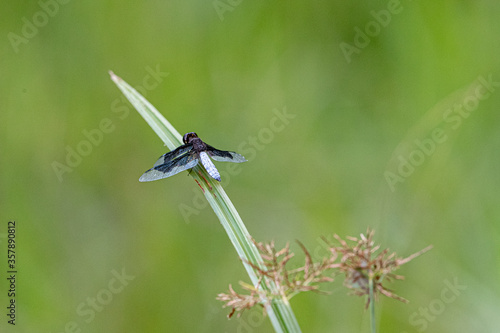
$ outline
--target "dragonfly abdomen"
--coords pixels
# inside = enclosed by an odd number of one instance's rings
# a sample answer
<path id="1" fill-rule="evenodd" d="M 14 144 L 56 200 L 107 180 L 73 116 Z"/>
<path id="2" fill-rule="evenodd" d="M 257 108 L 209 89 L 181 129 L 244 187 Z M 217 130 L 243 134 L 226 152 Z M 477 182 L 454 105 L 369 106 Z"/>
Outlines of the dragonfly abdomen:
<path id="1" fill-rule="evenodd" d="M 220 175 L 218 171 L 206 152 L 202 151 L 201 153 L 200 151 L 200 159 L 203 165 L 211 177 L 217 180 L 217 181 L 221 181 Z"/>

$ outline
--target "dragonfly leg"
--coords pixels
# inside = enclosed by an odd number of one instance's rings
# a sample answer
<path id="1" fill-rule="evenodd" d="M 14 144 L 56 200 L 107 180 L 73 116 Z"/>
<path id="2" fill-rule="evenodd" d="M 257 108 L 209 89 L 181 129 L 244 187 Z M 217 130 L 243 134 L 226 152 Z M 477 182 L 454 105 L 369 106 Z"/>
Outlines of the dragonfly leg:
<path id="1" fill-rule="evenodd" d="M 195 179 L 196 182 L 201 189 L 202 189 L 203 193 L 205 193 L 205 191 L 198 181 L 198 180 Z"/>
<path id="2" fill-rule="evenodd" d="M 199 172 L 198 170 L 199 175 L 203 178 L 205 182 L 208 186 L 210 189 L 211 192 L 213 190 L 212 187 L 207 180 L 203 175 L 200 170 Z"/>

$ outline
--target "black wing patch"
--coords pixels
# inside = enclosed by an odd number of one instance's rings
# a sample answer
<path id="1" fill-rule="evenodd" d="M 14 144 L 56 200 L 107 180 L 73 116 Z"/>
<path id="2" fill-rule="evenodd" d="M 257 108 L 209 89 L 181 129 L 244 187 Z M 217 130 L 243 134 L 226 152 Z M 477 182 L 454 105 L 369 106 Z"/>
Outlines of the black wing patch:
<path id="1" fill-rule="evenodd" d="M 225 151 L 219 150 L 209 145 L 207 145 L 207 152 L 208 154 L 213 160 L 223 162 L 229 162 L 240 163 L 248 161 L 241 155 L 237 153 L 229 151 Z"/>
<path id="2" fill-rule="evenodd" d="M 158 166 L 169 162 L 181 157 L 187 153 L 193 148 L 193 144 L 185 144 L 163 155 L 158 159 L 153 168 Z"/>
<path id="3" fill-rule="evenodd" d="M 164 178 L 166 178 L 181 172 L 192 168 L 197 165 L 199 159 L 193 150 L 193 146 L 190 144 L 181 146 L 174 150 L 161 156 L 155 164 L 154 167 L 148 170 L 140 177 L 139 181 L 143 182 L 152 181 Z"/>

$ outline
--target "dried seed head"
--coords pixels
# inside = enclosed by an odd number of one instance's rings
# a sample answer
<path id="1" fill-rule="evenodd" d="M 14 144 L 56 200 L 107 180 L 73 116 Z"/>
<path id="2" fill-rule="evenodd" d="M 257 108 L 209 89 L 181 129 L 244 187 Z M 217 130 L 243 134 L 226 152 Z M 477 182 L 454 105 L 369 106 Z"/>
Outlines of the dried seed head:
<path id="1" fill-rule="evenodd" d="M 432 245 L 406 258 L 400 258 L 386 249 L 379 251 L 380 245 L 375 246 L 373 239 L 374 232 L 368 228 L 366 234 L 361 234 L 359 238 L 347 236 L 345 240 L 335 234 L 334 237 L 340 246 L 333 245 L 323 236 L 323 240 L 329 245 L 330 255 L 315 263 L 309 252 L 303 244 L 297 241 L 305 255 L 304 266 L 290 270 L 286 266 L 294 256 L 288 244 L 282 249 L 277 252 L 274 242 L 266 243 L 260 243 L 252 240 L 261 255 L 263 262 L 258 265 L 247 262 L 256 272 L 259 280 L 256 286 L 251 285 L 240 282 L 241 287 L 250 293 L 245 295 L 237 293 L 229 285 L 229 293 L 218 294 L 217 299 L 225 302 L 224 307 L 232 307 L 230 318 L 237 311 L 239 317 L 243 311 L 258 305 L 263 306 L 275 299 L 279 299 L 286 303 L 295 295 L 301 292 L 311 291 L 320 293 L 319 284 L 333 281 L 333 271 L 337 270 L 345 275 L 344 285 L 352 290 L 352 294 L 360 296 L 367 296 L 367 307 L 370 302 L 370 280 L 373 284 L 373 294 L 375 299 L 380 294 L 404 302 L 409 301 L 395 294 L 384 286 L 383 282 L 390 282 L 394 279 L 400 280 L 405 277 L 392 273 L 402 265 L 430 250 Z M 265 290 L 277 290 L 274 294 Z M 268 288 L 262 288 L 263 283 Z M 272 284 L 274 288 L 269 288 Z"/>
<path id="2" fill-rule="evenodd" d="M 380 247 L 379 245 L 375 246 L 373 240 L 374 230 L 367 229 L 366 235 L 361 234 L 359 239 L 354 237 L 346 237 L 350 244 L 335 234 L 334 237 L 341 246 L 335 246 L 330 244 L 330 252 L 340 257 L 340 264 L 338 268 L 345 276 L 344 286 L 352 290 L 354 295 L 363 296 L 368 296 L 367 305 L 370 301 L 369 296 L 369 284 L 370 278 L 373 282 L 375 294 L 377 297 L 377 292 L 381 294 L 398 300 L 404 302 L 408 302 L 407 300 L 395 294 L 391 291 L 383 286 L 384 281 L 390 282 L 393 279 L 401 280 L 405 277 L 392 273 L 402 265 L 430 250 L 433 246 L 429 246 L 422 250 L 406 258 L 398 258 L 395 253 L 389 254 L 389 250 L 385 249 L 376 254 Z"/>
<path id="3" fill-rule="evenodd" d="M 256 287 L 246 284 L 240 283 L 244 289 L 252 292 L 248 295 L 237 294 L 230 285 L 229 289 L 229 293 L 218 294 L 217 299 L 225 302 L 224 307 L 231 307 L 232 311 L 229 315 L 230 318 L 237 310 L 239 316 L 243 311 L 257 305 L 265 306 L 265 302 L 269 302 L 273 299 L 280 299 L 286 303 L 295 295 L 301 292 L 310 291 L 319 292 L 319 283 L 333 282 L 333 274 L 326 275 L 327 271 L 335 267 L 333 257 L 329 258 L 325 258 L 320 262 L 314 262 L 309 253 L 303 244 L 297 241 L 305 254 L 305 261 L 303 266 L 292 270 L 288 269 L 287 265 L 294 254 L 290 252 L 289 244 L 279 251 L 276 250 L 274 242 L 266 243 L 259 243 L 254 240 L 252 240 L 259 251 L 263 260 L 260 266 L 247 262 L 256 271 L 259 278 L 259 283 Z M 273 294 L 264 291 L 259 285 L 264 282 L 268 287 L 272 282 L 278 291 Z"/>

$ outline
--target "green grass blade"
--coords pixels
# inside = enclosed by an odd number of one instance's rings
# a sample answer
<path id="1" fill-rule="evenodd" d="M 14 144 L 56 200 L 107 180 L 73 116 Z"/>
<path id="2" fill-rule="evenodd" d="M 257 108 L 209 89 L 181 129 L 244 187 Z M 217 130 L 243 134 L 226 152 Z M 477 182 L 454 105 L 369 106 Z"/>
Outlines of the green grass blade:
<path id="1" fill-rule="evenodd" d="M 111 71 L 109 73 L 112 79 L 125 96 L 131 103 L 170 150 L 172 150 L 183 144 L 181 134 L 161 115 L 157 109 L 132 87 Z"/>
<path id="2" fill-rule="evenodd" d="M 202 167 L 196 166 L 190 174 L 204 188 L 204 195 L 219 219 L 244 266 L 254 286 L 258 283 L 258 276 L 252 267 L 247 262 L 251 263 L 263 269 L 262 265 L 263 261 L 256 247 L 252 242 L 249 234 L 238 213 L 219 182 L 212 179 Z M 182 144 L 182 137 L 172 125 L 140 94 L 123 80 L 110 71 L 111 78 L 117 86 L 165 144 L 172 150 Z M 265 299 L 267 313 L 276 332 L 301 332 L 300 328 L 289 303 L 285 300 L 274 299 L 269 305 Z M 266 284 L 261 284 L 262 289 L 277 295 L 276 288 L 271 281 L 269 288 Z M 211 191 L 208 186 L 199 176 L 198 171 L 202 174 L 213 189 Z"/>

